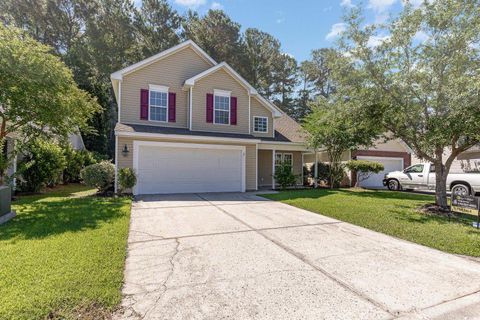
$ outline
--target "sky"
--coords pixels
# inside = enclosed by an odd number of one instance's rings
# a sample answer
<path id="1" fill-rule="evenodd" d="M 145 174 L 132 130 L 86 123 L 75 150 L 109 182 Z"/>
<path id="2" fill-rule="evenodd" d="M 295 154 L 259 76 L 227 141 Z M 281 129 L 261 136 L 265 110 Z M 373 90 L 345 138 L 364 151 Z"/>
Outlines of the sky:
<path id="1" fill-rule="evenodd" d="M 233 20 L 241 24 L 243 31 L 247 28 L 257 28 L 271 34 L 281 41 L 283 51 L 293 56 L 299 61 L 308 60 L 311 50 L 320 48 L 333 46 L 339 34 L 343 29 L 342 18 L 344 11 L 361 3 L 356 0 L 260 0 L 169 0 L 174 8 L 182 14 L 189 9 L 197 10 L 202 16 L 211 8 L 224 10 Z M 392 14 L 396 14 L 401 9 L 403 0 L 364 0 L 363 4 L 367 22 L 383 22 Z M 414 5 L 418 5 L 421 0 L 410 0 Z"/>

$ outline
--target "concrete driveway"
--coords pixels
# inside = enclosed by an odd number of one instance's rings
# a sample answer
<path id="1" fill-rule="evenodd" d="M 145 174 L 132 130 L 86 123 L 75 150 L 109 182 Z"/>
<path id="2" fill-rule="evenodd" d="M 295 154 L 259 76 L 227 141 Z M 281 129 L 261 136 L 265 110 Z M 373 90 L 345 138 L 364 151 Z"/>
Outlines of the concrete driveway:
<path id="1" fill-rule="evenodd" d="M 230 193 L 226 194 L 203 194 L 146 196 L 133 203 L 125 275 L 123 310 L 115 317 L 127 319 L 366 319 L 480 319 L 480 263 L 417 245 L 283 204 L 269 201 L 251 194 Z"/>

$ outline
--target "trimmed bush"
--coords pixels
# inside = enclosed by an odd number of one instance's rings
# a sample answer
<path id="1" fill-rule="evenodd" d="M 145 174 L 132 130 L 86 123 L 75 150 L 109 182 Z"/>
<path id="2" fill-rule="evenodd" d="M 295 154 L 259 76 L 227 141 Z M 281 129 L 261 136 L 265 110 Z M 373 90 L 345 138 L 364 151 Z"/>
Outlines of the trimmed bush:
<path id="1" fill-rule="evenodd" d="M 19 187 L 21 191 L 32 192 L 39 192 L 43 187 L 56 185 L 61 179 L 62 173 L 66 166 L 66 160 L 61 147 L 55 143 L 48 141 L 39 139 L 32 142 L 27 146 L 25 156 L 19 165 L 18 170 L 22 177 L 19 182 Z"/>
<path id="2" fill-rule="evenodd" d="M 318 178 L 319 181 L 323 181 L 326 183 L 328 183 L 330 179 L 330 166 L 327 164 L 322 162 L 318 162 L 318 170 L 317 174 Z M 313 179 L 315 178 L 315 163 L 311 165 L 310 170 L 310 174 Z"/>
<path id="3" fill-rule="evenodd" d="M 383 164 L 377 162 L 365 160 L 351 160 L 347 162 L 346 167 L 350 170 L 356 173 L 357 177 L 355 187 L 358 187 L 360 182 L 367 180 L 371 175 L 373 173 L 378 173 L 384 169 Z"/>
<path id="4" fill-rule="evenodd" d="M 65 183 L 78 182 L 81 180 L 80 175 L 82 169 L 90 165 L 98 162 L 94 157 L 92 153 L 86 150 L 74 150 L 70 144 L 67 144 L 64 148 L 64 152 L 66 160 L 66 167 L 63 174 L 63 178 Z"/>
<path id="5" fill-rule="evenodd" d="M 118 181 L 120 189 L 120 193 L 123 193 L 126 189 L 130 189 L 134 187 L 136 183 L 136 175 L 133 169 L 129 168 L 123 168 L 118 171 Z"/>
<path id="6" fill-rule="evenodd" d="M 275 181 L 279 184 L 282 190 L 284 190 L 288 187 L 294 185 L 296 181 L 296 177 L 293 173 L 291 165 L 284 162 L 283 162 L 278 166 L 276 167 L 274 177 Z"/>
<path id="7" fill-rule="evenodd" d="M 114 182 L 115 176 L 115 167 L 111 162 L 107 161 L 101 161 L 101 162 L 87 166 L 81 172 L 81 178 L 86 185 L 97 188 L 100 193 L 105 194 L 108 190 L 112 188 Z"/>

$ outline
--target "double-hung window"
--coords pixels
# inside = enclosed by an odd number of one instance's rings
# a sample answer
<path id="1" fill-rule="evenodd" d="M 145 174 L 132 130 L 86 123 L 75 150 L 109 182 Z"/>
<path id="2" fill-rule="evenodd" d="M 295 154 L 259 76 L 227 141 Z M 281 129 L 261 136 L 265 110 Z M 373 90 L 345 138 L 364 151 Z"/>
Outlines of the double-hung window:
<path id="1" fill-rule="evenodd" d="M 168 87 L 150 85 L 149 90 L 149 120 L 154 121 L 167 122 L 168 116 Z"/>
<path id="2" fill-rule="evenodd" d="M 268 131 L 268 118 L 266 117 L 261 117 L 255 116 L 254 119 L 254 132 L 263 133 L 267 133 Z"/>
<path id="3" fill-rule="evenodd" d="M 214 124 L 230 124 L 230 92 L 221 90 L 214 90 Z"/>

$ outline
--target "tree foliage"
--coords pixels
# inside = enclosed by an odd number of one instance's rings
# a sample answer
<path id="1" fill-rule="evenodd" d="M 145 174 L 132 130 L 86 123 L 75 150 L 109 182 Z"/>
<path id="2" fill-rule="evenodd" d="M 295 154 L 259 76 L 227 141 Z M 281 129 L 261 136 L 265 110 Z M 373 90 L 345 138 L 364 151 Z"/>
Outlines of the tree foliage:
<path id="1" fill-rule="evenodd" d="M 43 187 L 56 185 L 61 179 L 62 173 L 66 166 L 66 160 L 61 147 L 56 143 L 42 139 L 35 139 L 34 141 L 30 141 L 28 144 L 25 155 L 19 166 L 18 171 L 21 175 L 19 186 L 20 190 L 28 192 L 39 192 Z"/>
<path id="2" fill-rule="evenodd" d="M 355 172 L 357 178 L 356 181 L 355 187 L 358 187 L 360 182 L 367 180 L 373 173 L 378 173 L 385 169 L 384 168 L 383 164 L 374 161 L 362 160 L 351 160 L 346 163 L 346 167 L 351 171 Z"/>
<path id="3" fill-rule="evenodd" d="M 36 137 L 48 137 L 54 135 L 58 137 L 66 137 L 80 129 L 89 132 L 88 122 L 100 109 L 95 99 L 91 95 L 77 87 L 71 72 L 57 56 L 51 54 L 51 49 L 39 43 L 17 28 L 0 26 L 0 140 L 2 145 L 8 134 L 17 134 L 17 144 L 21 145 L 21 141 L 27 142 Z"/>
<path id="4" fill-rule="evenodd" d="M 443 208 L 447 207 L 446 189 L 446 178 L 454 159 L 462 152 L 480 142 L 480 50 L 480 3 L 473 1 L 458 1 L 440 0 L 433 2 L 425 2 L 418 8 L 414 8 L 407 2 L 399 16 L 384 26 L 374 25 L 364 26 L 361 9 L 353 9 L 346 18 L 347 29 L 339 47 L 343 57 L 335 66 L 335 81 L 340 82 L 346 96 L 369 111 L 371 116 L 376 115 L 386 128 L 403 141 L 420 157 L 435 164 L 436 172 L 436 203 Z"/>
<path id="5" fill-rule="evenodd" d="M 324 150 L 327 154 L 330 167 L 330 185 L 332 188 L 339 185 L 344 175 L 344 169 L 341 160 L 343 154 L 347 151 L 355 150 L 361 146 L 365 147 L 369 147 L 380 134 L 380 127 L 368 117 L 362 116 L 358 111 L 359 107 L 353 104 L 342 96 L 335 96 L 328 100 L 322 97 L 318 98 L 316 102 L 311 105 L 313 111 L 306 119 L 303 127 L 308 133 L 307 144 L 314 150 Z"/>

